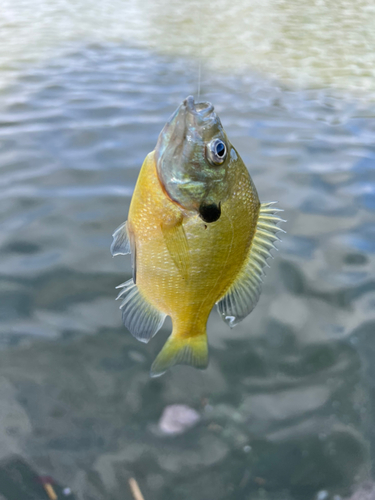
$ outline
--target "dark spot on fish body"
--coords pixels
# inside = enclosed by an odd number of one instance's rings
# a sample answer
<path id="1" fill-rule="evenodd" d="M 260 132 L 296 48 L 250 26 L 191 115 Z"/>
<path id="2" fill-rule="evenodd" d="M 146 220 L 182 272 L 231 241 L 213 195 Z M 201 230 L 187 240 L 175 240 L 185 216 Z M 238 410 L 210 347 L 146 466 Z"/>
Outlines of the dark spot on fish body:
<path id="1" fill-rule="evenodd" d="M 211 223 L 216 221 L 220 218 L 221 214 L 221 204 L 219 203 L 218 205 L 214 204 L 206 204 L 202 203 L 200 206 L 199 210 L 199 214 L 203 221 L 207 223 Z"/>

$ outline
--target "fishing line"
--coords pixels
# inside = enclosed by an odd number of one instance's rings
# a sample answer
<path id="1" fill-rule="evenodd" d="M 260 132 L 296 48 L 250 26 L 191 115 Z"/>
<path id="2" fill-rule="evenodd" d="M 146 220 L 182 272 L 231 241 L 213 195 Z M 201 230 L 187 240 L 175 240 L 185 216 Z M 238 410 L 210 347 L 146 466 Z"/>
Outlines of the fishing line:
<path id="1" fill-rule="evenodd" d="M 201 54 L 199 59 L 198 76 L 198 93 L 197 91 L 198 97 L 198 101 L 200 97 L 201 80 Z"/>
<path id="2" fill-rule="evenodd" d="M 200 98 L 201 86 L 201 78 L 202 56 L 202 49 L 203 43 L 202 30 L 200 29 L 198 36 L 199 43 L 198 52 L 198 59 L 199 63 L 198 68 L 198 82 L 197 97 L 198 102 Z M 202 23 L 200 20 L 202 17 L 202 3 L 204 3 L 200 1 L 199 3 L 198 14 L 198 30 Z"/>

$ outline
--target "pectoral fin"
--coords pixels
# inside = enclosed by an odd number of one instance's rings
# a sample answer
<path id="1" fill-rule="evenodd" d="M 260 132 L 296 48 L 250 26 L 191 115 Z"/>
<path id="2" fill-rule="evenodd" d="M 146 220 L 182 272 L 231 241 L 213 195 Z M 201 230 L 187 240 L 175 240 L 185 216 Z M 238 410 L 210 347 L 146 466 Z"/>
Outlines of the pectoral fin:
<path id="1" fill-rule="evenodd" d="M 129 237 L 127 220 L 117 228 L 113 234 L 113 241 L 111 245 L 111 250 L 112 256 L 121 255 L 125 255 L 131 253 L 130 241 Z"/>
<path id="2" fill-rule="evenodd" d="M 137 266 L 136 257 L 136 250 L 135 239 L 133 234 L 129 227 L 127 220 L 117 228 L 113 235 L 113 241 L 111 245 L 111 250 L 112 256 L 131 254 L 132 264 L 132 275 L 134 283 L 136 283 L 136 270 Z"/>
<path id="3" fill-rule="evenodd" d="M 167 249 L 176 266 L 179 270 L 183 278 L 186 280 L 188 279 L 189 265 L 189 251 L 187 239 L 182 222 L 172 226 L 161 224 L 161 227 Z"/>
<path id="4" fill-rule="evenodd" d="M 134 337 L 143 342 L 147 343 L 157 332 L 162 326 L 166 316 L 156 308 L 142 295 L 132 279 L 131 279 L 115 288 L 123 288 L 116 299 L 122 299 L 121 306 L 123 323 L 128 329 Z"/>
<path id="5" fill-rule="evenodd" d="M 257 223 L 257 228 L 246 260 L 235 281 L 221 300 L 217 304 L 218 310 L 222 318 L 230 327 L 234 327 L 252 311 L 257 303 L 261 292 L 263 277 L 265 273 L 265 268 L 269 267 L 267 263 L 267 259 L 272 256 L 271 249 L 276 249 L 274 242 L 280 240 L 276 235 L 277 232 L 286 232 L 278 227 L 278 223 L 285 222 L 276 214 L 282 210 L 273 207 L 273 203 L 266 203 L 261 205 Z"/>

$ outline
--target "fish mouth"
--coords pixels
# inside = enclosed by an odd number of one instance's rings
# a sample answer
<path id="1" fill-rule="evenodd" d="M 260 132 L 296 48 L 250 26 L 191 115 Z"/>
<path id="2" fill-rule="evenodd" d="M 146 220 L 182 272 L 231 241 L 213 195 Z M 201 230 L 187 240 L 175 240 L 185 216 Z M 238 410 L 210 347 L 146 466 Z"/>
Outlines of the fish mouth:
<path id="1" fill-rule="evenodd" d="M 214 111 L 214 106 L 209 102 L 195 102 L 193 96 L 187 96 L 167 122 L 159 136 L 155 150 L 156 155 L 156 159 L 158 163 L 167 152 L 175 151 L 172 156 L 177 157 L 184 149 L 184 144 L 187 140 L 191 145 L 193 142 L 197 144 L 205 142 L 211 131 L 220 121 Z"/>
<path id="2" fill-rule="evenodd" d="M 195 103 L 193 96 L 188 96 L 182 103 L 185 107 L 185 109 L 195 117 L 199 119 L 204 120 L 210 117 L 210 116 L 214 111 L 214 107 L 211 103 L 206 101 L 200 102 Z"/>

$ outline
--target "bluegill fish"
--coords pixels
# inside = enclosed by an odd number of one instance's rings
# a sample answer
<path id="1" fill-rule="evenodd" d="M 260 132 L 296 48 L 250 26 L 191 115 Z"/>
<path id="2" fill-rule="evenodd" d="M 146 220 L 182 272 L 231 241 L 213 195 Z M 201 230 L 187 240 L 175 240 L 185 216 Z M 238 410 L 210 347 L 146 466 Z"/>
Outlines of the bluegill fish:
<path id="1" fill-rule="evenodd" d="M 112 255 L 132 253 L 133 278 L 119 286 L 123 321 L 134 337 L 143 342 L 148 342 L 161 327 L 167 314 L 172 318 L 173 331 L 151 367 L 151 376 L 159 376 L 175 364 L 186 364 L 205 369 L 208 364 L 208 352 L 206 326 L 209 314 L 215 303 L 223 320 L 232 328 L 251 312 L 258 301 L 265 267 L 277 237 L 280 210 L 274 207 L 273 203 L 261 204 L 255 186 L 240 156 L 229 140 L 210 102 L 195 103 L 191 96 L 183 101 L 160 133 L 155 150 L 148 155 L 143 163 L 130 205 L 128 220 L 115 231 L 111 248 Z"/>

